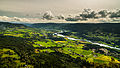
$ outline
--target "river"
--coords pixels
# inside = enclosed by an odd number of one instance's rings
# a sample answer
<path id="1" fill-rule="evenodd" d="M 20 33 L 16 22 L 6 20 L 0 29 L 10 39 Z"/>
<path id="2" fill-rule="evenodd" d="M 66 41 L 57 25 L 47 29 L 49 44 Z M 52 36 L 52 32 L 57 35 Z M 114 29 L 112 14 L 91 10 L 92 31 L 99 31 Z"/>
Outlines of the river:
<path id="1" fill-rule="evenodd" d="M 89 40 L 77 39 L 69 37 L 67 37 L 59 33 L 55 33 L 52 35 L 55 35 L 66 38 L 70 40 L 76 40 L 89 42 L 93 44 L 99 45 L 100 46 L 107 47 L 113 49 L 120 50 L 120 48 L 118 48 L 110 46 L 103 44 L 93 42 Z"/>

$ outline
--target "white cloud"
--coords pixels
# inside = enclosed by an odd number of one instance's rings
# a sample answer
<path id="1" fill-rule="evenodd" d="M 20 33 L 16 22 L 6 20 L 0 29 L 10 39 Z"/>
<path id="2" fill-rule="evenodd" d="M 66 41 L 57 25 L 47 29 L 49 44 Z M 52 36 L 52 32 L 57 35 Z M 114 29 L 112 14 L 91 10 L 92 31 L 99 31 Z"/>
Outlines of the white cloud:
<path id="1" fill-rule="evenodd" d="M 17 24 L 17 22 L 22 23 L 50 23 L 48 22 L 57 23 L 108 23 L 106 22 L 111 23 L 113 22 L 114 23 L 120 23 L 120 18 L 105 18 L 93 19 L 89 19 L 86 21 L 68 21 L 55 19 L 51 20 L 45 20 L 37 18 L 24 18 L 14 17 L 0 16 L 0 21 L 12 22 L 16 22 Z"/>

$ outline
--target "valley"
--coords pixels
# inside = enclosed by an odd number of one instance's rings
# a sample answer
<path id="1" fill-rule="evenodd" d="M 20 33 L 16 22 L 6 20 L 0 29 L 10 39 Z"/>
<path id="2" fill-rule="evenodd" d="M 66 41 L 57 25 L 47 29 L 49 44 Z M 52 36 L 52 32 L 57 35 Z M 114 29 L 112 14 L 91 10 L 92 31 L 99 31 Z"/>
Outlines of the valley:
<path id="1" fill-rule="evenodd" d="M 49 68 L 47 67 L 54 68 L 99 68 L 103 67 L 110 68 L 119 68 L 120 66 L 120 30 L 119 28 L 120 24 L 94 24 L 87 24 L 81 23 L 77 24 L 63 23 L 43 23 L 33 24 L 29 24 L 29 26 L 26 26 L 26 24 L 21 24 L 4 22 L 0 22 L 0 67 L 5 68 L 3 67 L 17 68 L 15 67 L 32 68 Z M 104 46 L 98 46 L 102 44 L 107 45 L 106 47 Z"/>

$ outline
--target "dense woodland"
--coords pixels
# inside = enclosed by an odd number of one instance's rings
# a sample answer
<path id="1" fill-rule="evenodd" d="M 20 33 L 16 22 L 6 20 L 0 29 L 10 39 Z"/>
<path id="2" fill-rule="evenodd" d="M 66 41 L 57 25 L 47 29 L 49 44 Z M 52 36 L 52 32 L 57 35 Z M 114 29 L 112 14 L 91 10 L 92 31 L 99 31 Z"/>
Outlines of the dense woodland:
<path id="1" fill-rule="evenodd" d="M 80 41 L 73 41 L 65 38 L 52 35 L 57 32 L 63 31 L 62 35 L 63 34 L 67 36 L 78 38 L 88 39 L 94 41 L 106 44 L 109 44 L 110 46 L 114 46 L 120 48 L 120 45 L 119 40 L 120 42 L 119 36 L 120 32 L 119 26 L 120 24 L 52 24 L 54 23 L 46 24 L 32 24 L 31 26 L 27 26 L 22 24 L 15 24 L 4 22 L 0 22 L 0 68 L 46 68 L 99 68 L 103 67 L 104 68 L 119 68 L 120 66 L 120 51 L 108 48 L 102 47 L 95 45 L 92 44 L 88 42 Z M 106 40 L 109 36 L 111 38 L 107 40 Z"/>

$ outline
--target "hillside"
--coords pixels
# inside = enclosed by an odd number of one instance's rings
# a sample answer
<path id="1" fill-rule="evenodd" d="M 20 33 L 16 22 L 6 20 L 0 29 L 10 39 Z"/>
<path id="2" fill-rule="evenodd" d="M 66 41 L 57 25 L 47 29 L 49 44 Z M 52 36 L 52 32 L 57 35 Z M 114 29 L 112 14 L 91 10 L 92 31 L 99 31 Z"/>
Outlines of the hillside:
<path id="1" fill-rule="evenodd" d="M 67 23 L 69 24 L 64 23 L 66 24 L 60 23 L 58 24 L 54 23 L 42 24 L 44 23 L 40 23 L 38 24 L 34 24 L 30 26 L 35 27 L 36 27 L 48 29 L 58 29 L 62 31 L 66 31 L 65 30 L 68 32 L 61 33 L 68 36 L 71 35 L 77 36 L 78 38 L 82 38 L 97 42 L 101 42 L 100 41 L 105 43 L 108 44 L 113 44 L 110 46 L 113 46 L 120 47 L 120 35 L 118 34 L 120 34 L 119 30 L 120 32 L 120 27 L 119 29 L 120 24 L 118 22 L 117 24 L 111 23 L 104 23 L 100 24 L 102 23 L 97 24 L 93 23 L 87 23 L 89 24 L 85 23 L 79 23 L 73 24 Z"/>
<path id="2" fill-rule="evenodd" d="M 0 33 L 0 67 L 3 68 L 17 68 L 21 67 L 28 68 L 28 67 L 33 68 L 74 68 L 99 68 L 103 67 L 110 68 L 119 68 L 120 66 L 120 51 L 108 48 L 95 45 L 92 44 L 88 42 L 82 41 L 76 41 L 54 35 L 52 34 L 60 32 L 62 30 L 68 32 L 63 32 L 62 34 L 66 36 L 78 38 L 88 38 L 83 36 L 89 31 L 92 32 L 93 32 L 97 29 L 93 30 L 98 26 L 94 25 L 96 24 L 89 26 L 91 29 L 91 31 L 89 29 L 85 28 L 85 25 L 81 24 L 38 24 L 34 24 L 29 27 L 22 24 L 17 24 L 1 22 L 0 23 L 1 28 L 6 28 L 4 29 L 0 29 L 1 30 Z M 109 28 L 113 27 L 111 28 L 115 29 L 111 32 L 106 30 L 109 29 L 104 27 L 107 25 L 101 24 L 99 27 L 103 25 L 105 30 L 101 32 L 106 32 L 110 33 L 114 32 L 116 38 L 117 37 L 119 36 L 119 32 L 115 32 L 116 29 L 119 30 L 118 27 L 117 27 L 112 24 L 114 26 L 109 27 Z M 92 35 L 95 35 L 100 33 L 96 33 Z M 81 25 L 81 32 L 80 29 L 80 25 Z M 90 27 L 95 27 L 93 28 Z M 88 30 L 87 32 L 85 31 Z M 82 33 L 83 31 L 83 35 Z"/>

